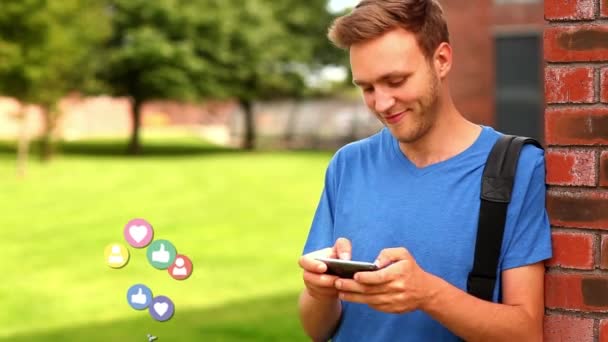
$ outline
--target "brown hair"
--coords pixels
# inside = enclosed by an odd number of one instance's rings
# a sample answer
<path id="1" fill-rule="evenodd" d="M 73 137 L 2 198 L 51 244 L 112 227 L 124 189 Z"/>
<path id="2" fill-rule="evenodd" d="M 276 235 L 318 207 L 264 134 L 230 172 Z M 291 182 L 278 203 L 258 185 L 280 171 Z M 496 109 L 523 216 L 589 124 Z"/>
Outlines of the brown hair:
<path id="1" fill-rule="evenodd" d="M 353 10 L 350 14 L 339 17 L 332 23 L 327 36 L 338 48 L 347 49 L 354 44 L 378 37 L 388 31 L 400 27 L 415 34 L 418 44 L 427 58 L 430 59 L 438 46 L 443 42 L 449 42 L 449 33 L 442 9 L 437 0 L 362 0 Z"/>

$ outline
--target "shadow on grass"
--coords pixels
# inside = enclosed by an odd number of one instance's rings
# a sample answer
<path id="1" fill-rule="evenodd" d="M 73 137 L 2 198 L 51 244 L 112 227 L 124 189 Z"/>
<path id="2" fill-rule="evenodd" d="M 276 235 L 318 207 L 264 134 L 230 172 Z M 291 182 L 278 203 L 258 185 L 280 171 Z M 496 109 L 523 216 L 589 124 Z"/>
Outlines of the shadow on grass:
<path id="1" fill-rule="evenodd" d="M 164 322 L 154 321 L 146 310 L 138 313 L 139 318 L 83 326 L 69 327 L 58 330 L 26 334 L 0 339 L 3 342 L 48 341 L 147 341 L 147 333 L 158 337 L 158 342 L 169 341 L 308 341 L 299 325 L 297 309 L 297 293 L 292 293 L 229 303 L 221 307 L 186 311 L 180 311 L 177 302 L 175 314 L 171 320 Z M 121 309 L 130 310 L 126 307 Z"/>
<path id="2" fill-rule="evenodd" d="M 127 145 L 126 141 L 119 140 L 99 141 L 58 142 L 53 146 L 57 154 L 68 156 L 115 157 L 179 157 L 187 156 L 232 153 L 244 153 L 243 150 L 215 145 L 204 143 L 206 142 L 184 141 L 160 141 L 146 142 L 142 143 L 141 153 L 137 155 L 131 155 L 126 153 Z M 4 141 L 0 141 L 0 154 L 15 154 L 17 147 L 16 142 Z M 31 141 L 29 151 L 31 156 L 38 156 L 39 148 L 39 143 L 35 141 Z"/>
<path id="3" fill-rule="evenodd" d="M 199 156 L 221 154 L 246 154 L 251 153 L 251 151 L 211 144 L 200 141 L 194 141 L 188 140 L 182 141 L 176 140 L 144 142 L 140 154 L 136 155 L 127 154 L 126 149 L 127 145 L 125 141 L 112 140 L 110 141 L 93 141 L 61 142 L 54 145 L 56 155 L 87 157 L 116 157 L 135 158 L 158 157 L 176 157 Z M 264 153 L 264 152 L 297 154 L 315 154 L 323 153 L 332 155 L 336 149 L 325 149 L 303 148 L 290 149 L 284 148 L 263 148 L 253 151 Z M 16 142 L 0 140 L 0 156 L 15 156 L 17 148 Z M 39 146 L 38 142 L 32 141 L 29 147 L 29 156 L 36 158 L 39 154 Z"/>

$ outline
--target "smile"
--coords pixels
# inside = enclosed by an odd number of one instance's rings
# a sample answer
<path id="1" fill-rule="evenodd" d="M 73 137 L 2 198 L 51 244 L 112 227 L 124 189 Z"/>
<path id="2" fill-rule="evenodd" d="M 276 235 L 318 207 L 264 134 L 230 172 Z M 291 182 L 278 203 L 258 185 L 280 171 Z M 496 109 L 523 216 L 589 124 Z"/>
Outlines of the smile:
<path id="1" fill-rule="evenodd" d="M 402 112 L 392 115 L 384 117 L 384 118 L 388 124 L 395 124 L 399 122 L 406 113 L 406 111 L 402 111 Z"/>

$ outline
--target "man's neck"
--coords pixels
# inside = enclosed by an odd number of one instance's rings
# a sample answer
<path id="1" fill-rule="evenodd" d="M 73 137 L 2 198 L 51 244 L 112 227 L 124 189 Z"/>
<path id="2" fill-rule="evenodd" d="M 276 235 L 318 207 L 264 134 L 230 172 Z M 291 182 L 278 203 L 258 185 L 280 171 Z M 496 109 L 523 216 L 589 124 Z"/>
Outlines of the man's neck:
<path id="1" fill-rule="evenodd" d="M 475 142 L 481 131 L 481 127 L 465 119 L 450 102 L 447 107 L 439 112 L 435 122 L 428 132 L 420 139 L 412 143 L 399 143 L 400 149 L 407 157 L 411 161 L 419 168 L 421 168 L 449 159 L 464 151 Z"/>

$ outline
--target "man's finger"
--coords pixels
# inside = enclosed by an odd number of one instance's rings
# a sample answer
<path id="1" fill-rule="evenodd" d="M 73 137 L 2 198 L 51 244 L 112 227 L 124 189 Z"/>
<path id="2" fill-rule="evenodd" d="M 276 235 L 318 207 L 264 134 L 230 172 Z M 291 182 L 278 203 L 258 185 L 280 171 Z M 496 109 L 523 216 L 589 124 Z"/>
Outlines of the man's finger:
<path id="1" fill-rule="evenodd" d="M 343 237 L 341 237 L 336 240 L 334 247 L 334 251 L 336 255 L 339 259 L 346 260 L 350 260 L 352 255 L 351 250 L 352 252 L 352 247 L 351 242 L 347 239 Z"/>
<path id="2" fill-rule="evenodd" d="M 414 259 L 411 255 L 408 250 L 402 247 L 397 248 L 387 248 L 382 250 L 376 259 L 375 263 L 379 268 L 383 268 L 391 263 L 396 262 L 401 260 L 405 260 Z"/>
<path id="3" fill-rule="evenodd" d="M 332 257 L 333 249 L 329 247 L 309 253 L 300 257 L 298 261 L 299 266 L 305 270 L 311 272 L 320 273 L 324 273 L 327 269 L 326 264 L 314 258 L 319 257 Z"/>
<path id="4" fill-rule="evenodd" d="M 345 301 L 365 304 L 372 305 L 376 305 L 389 304 L 389 297 L 384 294 L 364 294 L 349 292 L 345 292 L 339 291 L 339 298 Z"/>
<path id="5" fill-rule="evenodd" d="M 388 292 L 384 284 L 373 286 L 368 285 L 360 283 L 356 281 L 348 279 L 339 279 L 335 281 L 335 288 L 341 292 L 346 292 L 366 294 L 379 294 Z"/>
<path id="6" fill-rule="evenodd" d="M 394 280 L 404 273 L 408 266 L 410 260 L 406 259 L 404 260 L 400 260 L 389 265 L 377 271 L 369 272 L 358 272 L 355 276 L 356 281 L 362 284 L 376 286 L 388 283 Z"/>
<path id="7" fill-rule="evenodd" d="M 309 272 L 305 271 L 303 274 L 303 278 L 305 282 L 317 287 L 334 288 L 334 283 L 338 277 L 332 275 L 313 273 L 315 272 Z"/>

